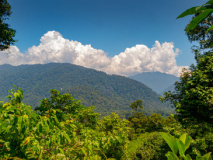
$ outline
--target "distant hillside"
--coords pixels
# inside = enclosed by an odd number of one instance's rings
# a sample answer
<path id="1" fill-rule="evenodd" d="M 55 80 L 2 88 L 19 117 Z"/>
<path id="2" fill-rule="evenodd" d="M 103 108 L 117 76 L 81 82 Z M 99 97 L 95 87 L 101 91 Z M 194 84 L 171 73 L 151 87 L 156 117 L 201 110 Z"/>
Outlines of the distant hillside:
<path id="1" fill-rule="evenodd" d="M 161 93 L 169 87 L 173 85 L 175 82 L 179 80 L 179 78 L 175 76 L 169 74 L 158 72 L 145 72 L 136 75 L 128 77 L 135 80 L 136 80 L 146 85 L 154 91 L 158 93 Z"/>
<path id="2" fill-rule="evenodd" d="M 13 84 L 23 89 L 24 93 L 24 101 L 30 105 L 34 108 L 40 104 L 40 100 L 46 97 L 47 98 L 50 96 L 49 91 L 52 89 L 57 89 L 63 93 L 71 93 L 75 99 L 80 99 L 84 105 L 89 106 L 93 105 L 97 107 L 97 112 L 102 113 L 104 116 L 110 112 L 115 111 L 121 113 L 130 110 L 129 105 L 133 102 L 138 99 L 142 99 L 144 102 L 144 109 L 147 114 L 158 113 L 164 114 L 168 114 L 173 110 L 165 107 L 159 100 L 157 93 L 154 92 L 149 88 L 141 83 L 122 76 L 112 75 L 107 75 L 106 73 L 86 68 L 79 66 L 66 63 L 65 64 L 55 63 L 49 63 L 51 64 L 40 65 L 42 64 L 32 65 L 23 65 L 19 66 L 1 65 L 0 68 L 0 101 L 5 100 L 5 96 L 8 96 L 7 90 L 13 89 Z"/>
<path id="3" fill-rule="evenodd" d="M 162 95 L 166 92 L 171 91 L 171 92 L 175 91 L 175 85 L 174 84 L 170 86 L 160 93 L 158 94 Z"/>

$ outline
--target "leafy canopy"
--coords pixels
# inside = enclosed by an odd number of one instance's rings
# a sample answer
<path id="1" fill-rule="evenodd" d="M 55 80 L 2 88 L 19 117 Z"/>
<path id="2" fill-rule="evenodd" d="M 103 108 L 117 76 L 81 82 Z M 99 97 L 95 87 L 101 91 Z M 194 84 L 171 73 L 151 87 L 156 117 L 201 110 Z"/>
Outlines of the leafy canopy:
<path id="1" fill-rule="evenodd" d="M 128 121 L 124 120 L 121 120 L 119 116 L 115 114 L 111 114 L 111 116 L 106 117 L 102 120 L 99 120 L 98 113 L 94 113 L 94 107 L 85 107 L 82 105 L 69 94 L 60 94 L 60 92 L 56 90 L 51 90 L 52 96 L 48 99 L 43 99 L 41 105 L 38 107 L 36 112 L 32 110 L 32 108 L 21 101 L 23 97 L 23 93 L 21 89 L 16 87 L 10 91 L 9 102 L 0 102 L 0 159 L 68 159 L 85 159 L 89 160 L 98 159 L 96 160 L 111 158 L 120 159 L 123 154 L 123 150 L 128 142 Z"/>
<path id="2" fill-rule="evenodd" d="M 194 29 L 199 25 L 197 24 L 204 22 L 206 18 L 211 17 L 211 15 L 213 12 L 213 0 L 209 0 L 208 2 L 200 6 L 193 7 L 189 9 L 188 9 L 178 16 L 177 18 L 182 18 L 189 15 L 194 15 L 194 14 L 196 15 L 188 25 L 186 28 L 186 32 L 188 32 Z M 213 30 L 213 26 L 211 22 L 209 27 L 208 27 L 206 31 L 207 33 L 211 30 Z M 211 41 L 209 45 L 209 47 L 212 47 L 213 45 L 213 41 Z"/>
<path id="3" fill-rule="evenodd" d="M 188 124 L 192 122 L 195 123 L 201 123 L 206 122 L 210 124 L 213 124 L 213 55 L 210 56 L 200 57 L 197 65 L 195 69 L 191 71 L 189 70 L 185 70 L 182 74 L 179 82 L 176 82 L 175 92 L 172 92 L 164 93 L 165 97 L 162 99 L 165 100 L 171 101 L 171 103 L 175 106 L 177 114 L 178 120 L 183 124 Z"/>
<path id="4" fill-rule="evenodd" d="M 8 4 L 7 0 L 0 0 L 0 51 L 7 49 L 8 49 L 11 44 L 14 44 L 15 40 L 13 38 L 15 35 L 15 30 L 11 29 L 9 25 L 10 24 L 5 23 L 5 20 L 9 19 L 9 17 L 11 14 L 11 7 L 9 3 Z"/>
<path id="5" fill-rule="evenodd" d="M 143 109 L 143 104 L 142 106 L 143 101 L 141 100 L 136 100 L 135 102 L 131 103 L 130 108 L 134 109 L 137 113 L 138 111 L 139 107 L 141 109 Z"/>

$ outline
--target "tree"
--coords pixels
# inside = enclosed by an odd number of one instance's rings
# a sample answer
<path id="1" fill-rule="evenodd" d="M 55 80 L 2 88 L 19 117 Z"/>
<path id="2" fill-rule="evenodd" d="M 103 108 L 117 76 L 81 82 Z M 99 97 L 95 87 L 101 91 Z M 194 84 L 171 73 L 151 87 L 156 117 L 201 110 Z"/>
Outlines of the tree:
<path id="1" fill-rule="evenodd" d="M 160 114 L 155 114 L 155 113 L 151 115 L 149 119 L 149 126 L 148 124 L 149 131 L 158 131 L 163 130 L 163 128 L 165 120 Z"/>
<path id="2" fill-rule="evenodd" d="M 189 15 L 195 15 L 192 20 L 185 29 L 188 35 L 194 35 L 193 37 L 196 36 L 196 32 L 192 32 L 194 31 L 192 30 L 197 31 L 195 30 L 200 28 L 198 27 L 205 28 L 206 28 L 206 32 L 204 33 L 201 32 L 203 31 L 202 30 L 197 32 L 202 33 L 203 34 L 201 35 L 197 34 L 199 35 L 199 39 L 204 37 L 205 40 L 205 35 L 208 35 L 208 32 L 213 30 L 212 18 L 213 8 L 213 0 L 209 0 L 208 2 L 200 6 L 193 7 L 185 11 L 180 15 L 176 18 L 182 18 Z M 213 45 L 213 41 L 206 42 L 210 45 L 207 46 L 212 47 Z M 207 23 L 206 20 L 209 21 L 210 19 L 210 23 Z M 210 41 L 211 39 L 212 41 L 212 36 L 211 37 Z M 190 33 L 191 31 L 192 33 L 192 34 Z M 210 34 L 211 36 L 212 34 L 212 33 Z M 190 39 L 192 40 L 194 38 Z"/>
<path id="3" fill-rule="evenodd" d="M 139 133 L 144 132 L 147 130 L 149 122 L 150 121 L 148 116 L 145 116 L 143 113 L 139 112 L 135 112 L 135 114 L 134 114 L 128 118 L 128 121 L 130 121 L 133 128 L 134 128 L 135 132 L 135 133 Z"/>
<path id="4" fill-rule="evenodd" d="M 212 52 L 210 56 L 200 57 L 198 60 L 197 65 L 195 69 L 191 71 L 189 70 L 184 70 L 180 78 L 180 81 L 175 83 L 175 91 L 171 93 L 171 92 L 164 93 L 165 97 L 162 99 L 169 101 L 175 106 L 177 114 L 178 120 L 183 124 L 188 124 L 193 122 L 198 123 L 206 122 L 210 124 L 213 124 L 213 54 Z"/>
<path id="5" fill-rule="evenodd" d="M 13 38 L 15 35 L 15 30 L 11 29 L 9 25 L 10 24 L 5 23 L 5 19 L 6 20 L 10 19 L 8 18 L 11 14 L 11 7 L 9 3 L 8 4 L 7 0 L 0 0 L 0 51 L 4 50 L 9 48 L 10 45 L 14 44 L 15 40 Z"/>
<path id="6" fill-rule="evenodd" d="M 208 51 L 209 50 L 209 46 L 210 44 L 213 40 L 213 35 L 212 37 L 213 31 L 213 30 L 209 30 L 207 33 L 208 28 L 210 28 L 213 22 L 213 16 L 211 15 L 209 15 L 206 19 L 198 24 L 195 28 L 190 30 L 187 32 L 186 33 L 190 42 L 197 41 L 195 42 L 199 42 L 200 46 L 198 49 L 201 51 L 201 50 L 206 51 L 206 50 Z M 193 19 L 195 18 L 199 15 L 201 14 L 197 13 L 193 18 Z"/>
<path id="7" fill-rule="evenodd" d="M 138 111 L 139 107 L 141 109 L 143 109 L 143 104 L 142 106 L 143 101 L 141 100 L 136 100 L 135 102 L 131 103 L 130 108 L 134 109 L 137 113 Z"/>
<path id="8" fill-rule="evenodd" d="M 194 124 L 201 123 L 200 124 L 205 122 L 209 124 L 213 124 L 213 52 L 212 47 L 213 43 L 212 38 L 212 31 L 213 27 L 212 24 L 213 0 L 209 0 L 208 2 L 201 6 L 191 8 L 182 13 L 178 18 L 193 14 L 195 15 L 192 20 L 189 24 L 185 29 L 190 41 L 198 41 L 201 45 L 201 49 L 207 49 L 208 51 L 203 54 L 200 53 L 200 50 L 194 50 L 195 54 L 195 58 L 197 63 L 196 65 L 192 65 L 190 70 L 184 69 L 180 78 L 180 81 L 175 83 L 175 91 L 171 93 L 171 92 L 164 93 L 164 98 L 161 99 L 164 100 L 169 101 L 176 107 L 177 117 L 180 122 L 186 126 Z"/>

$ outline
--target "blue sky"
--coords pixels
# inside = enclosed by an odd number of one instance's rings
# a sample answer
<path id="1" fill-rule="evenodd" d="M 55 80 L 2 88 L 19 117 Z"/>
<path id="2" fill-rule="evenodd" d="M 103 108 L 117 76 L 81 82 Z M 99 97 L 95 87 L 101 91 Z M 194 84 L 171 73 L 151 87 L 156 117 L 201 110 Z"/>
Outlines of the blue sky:
<path id="1" fill-rule="evenodd" d="M 103 50 L 108 57 L 113 57 L 125 51 L 126 48 L 130 48 L 137 45 L 145 45 L 151 49 L 157 40 L 160 44 L 173 42 L 174 48 L 178 48 L 182 54 L 179 54 L 176 58 L 177 66 L 188 66 L 195 61 L 190 49 L 192 45 L 188 40 L 185 34 L 184 29 L 190 18 L 176 19 L 177 16 L 188 8 L 205 3 L 207 1 L 201 0 L 118 0 L 17 0 L 8 0 L 12 7 L 12 14 L 8 22 L 16 31 L 16 38 L 18 41 L 15 45 L 20 51 L 22 53 L 28 52 L 28 49 L 35 45 L 35 46 L 39 46 L 41 37 L 49 31 L 58 31 L 63 37 L 65 39 L 77 41 L 84 45 L 90 44 L 92 48 Z"/>

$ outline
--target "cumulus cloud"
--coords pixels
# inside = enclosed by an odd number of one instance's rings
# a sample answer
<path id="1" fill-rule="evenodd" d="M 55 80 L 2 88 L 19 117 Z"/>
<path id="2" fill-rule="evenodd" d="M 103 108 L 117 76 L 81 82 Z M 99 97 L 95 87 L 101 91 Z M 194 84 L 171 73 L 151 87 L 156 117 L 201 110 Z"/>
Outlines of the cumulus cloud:
<path id="1" fill-rule="evenodd" d="M 154 45 L 151 49 L 144 45 L 137 45 L 131 48 L 128 48 L 123 52 L 118 55 L 117 55 L 112 58 L 111 65 L 108 66 L 106 71 L 110 73 L 110 72 L 114 73 L 119 74 L 129 75 L 133 73 L 148 72 L 156 72 L 156 71 L 164 73 L 172 74 L 177 76 L 181 71 L 182 69 L 183 68 L 188 66 L 177 66 L 175 57 L 176 59 L 177 55 L 178 57 L 179 51 L 177 48 L 174 52 L 174 47 L 173 43 L 170 43 L 166 42 L 161 45 L 157 40 Z"/>
<path id="2" fill-rule="evenodd" d="M 25 53 L 21 53 L 16 46 L 11 46 L 9 50 L 1 51 L 0 56 L 0 64 L 9 64 L 13 65 L 30 64 L 44 64 L 52 62 L 69 63 L 75 64 L 94 69 L 103 71 L 109 74 L 130 75 L 137 73 L 146 72 L 154 72 L 156 71 L 164 73 L 172 74 L 178 76 L 181 71 L 183 67 L 187 68 L 187 66 L 178 66 L 175 59 L 179 53 L 178 49 L 174 50 L 174 44 L 166 42 L 161 45 L 157 40 L 151 49 L 144 45 L 137 45 L 131 48 L 128 48 L 123 52 L 113 57 L 109 57 L 103 50 L 95 49 L 89 45 L 83 45 L 79 42 L 66 39 L 58 32 L 54 31 L 49 31 L 41 37 L 39 46 L 33 46 Z"/>

